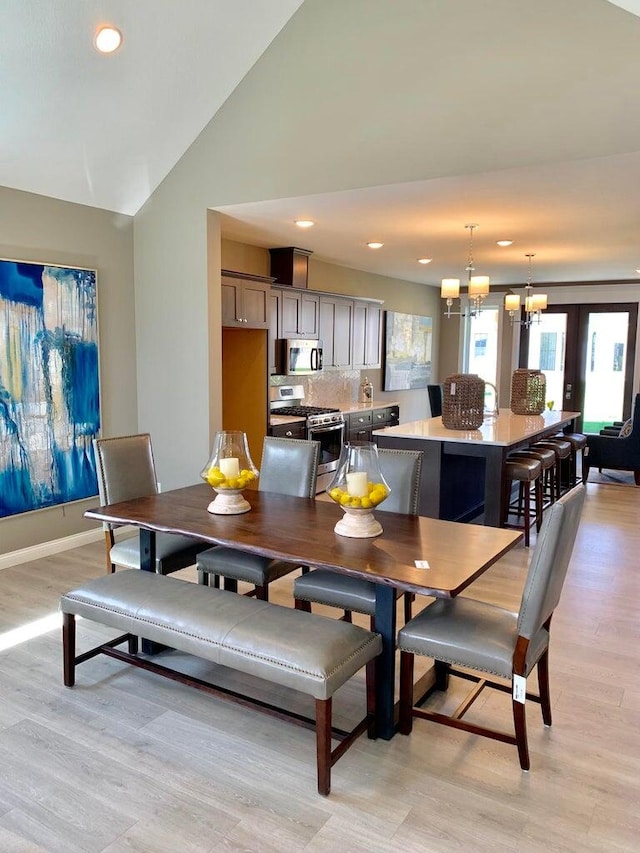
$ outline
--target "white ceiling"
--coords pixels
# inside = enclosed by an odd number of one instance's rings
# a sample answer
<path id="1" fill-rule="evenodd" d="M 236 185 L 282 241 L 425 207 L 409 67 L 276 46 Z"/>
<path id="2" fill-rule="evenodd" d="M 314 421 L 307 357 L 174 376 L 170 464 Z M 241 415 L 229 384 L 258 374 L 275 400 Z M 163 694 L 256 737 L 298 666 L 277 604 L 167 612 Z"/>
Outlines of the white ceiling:
<path id="1" fill-rule="evenodd" d="M 0 44 L 0 185 L 134 215 L 301 4 L 302 0 L 80 0 L 2 0 Z M 436 285 L 445 275 L 464 278 L 468 244 L 466 222 L 479 223 L 473 240 L 476 272 L 490 274 L 494 283 L 511 284 L 523 281 L 526 273 L 525 252 L 534 252 L 534 281 L 640 280 L 640 244 L 640 144 L 628 120 L 640 107 L 611 92 L 610 156 L 567 161 L 562 139 L 557 140 L 558 157 L 538 165 L 294 199 L 286 199 L 223 207 L 223 236 L 265 246 L 297 245 L 313 250 L 316 258 L 385 275 Z M 124 46 L 113 57 L 97 55 L 91 42 L 97 25 L 109 21 L 124 32 Z M 637 34 L 639 80 L 640 72 L 640 0 L 608 4 L 611 13 Z M 315 228 L 302 232 L 291 223 L 302 216 L 317 220 Z M 588 110 L 592 93 L 586 85 L 576 96 Z M 368 239 L 381 239 L 385 246 L 376 253 L 363 245 Z M 602 51 L 609 50 L 615 66 L 615 45 L 603 38 Z M 500 237 L 515 240 L 507 250 L 494 245 Z M 421 255 L 434 258 L 427 267 L 416 264 Z M 527 112 L 525 100 L 515 109 Z M 513 116 L 513 103 L 504 104 Z"/>
<path id="2" fill-rule="evenodd" d="M 135 214 L 232 92 L 303 0 L 0 0 L 0 185 L 128 214 Z M 123 32 L 123 46 L 113 55 L 100 55 L 92 45 L 97 26 L 108 23 L 118 27 Z"/>

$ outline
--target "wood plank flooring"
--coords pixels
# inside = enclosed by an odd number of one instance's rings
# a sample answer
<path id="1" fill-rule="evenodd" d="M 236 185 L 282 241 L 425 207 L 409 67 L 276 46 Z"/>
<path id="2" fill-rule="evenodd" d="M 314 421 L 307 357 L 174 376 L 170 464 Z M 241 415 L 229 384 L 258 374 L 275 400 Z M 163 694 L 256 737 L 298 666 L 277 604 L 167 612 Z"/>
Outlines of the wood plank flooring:
<path id="1" fill-rule="evenodd" d="M 637 851 L 640 844 L 640 798 L 640 488 L 590 483 L 583 521 L 562 600 L 554 618 L 550 661 L 554 726 L 545 730 L 537 705 L 528 706 L 531 772 L 520 771 L 515 748 L 416 720 L 411 737 L 396 736 L 391 742 L 360 739 L 332 770 L 332 795 L 323 799 L 315 793 L 315 745 L 311 732 L 217 700 L 105 657 L 80 665 L 74 690 L 63 688 L 60 629 L 46 625 L 33 637 L 5 648 L 13 630 L 55 613 L 61 593 L 104 571 L 103 545 L 97 543 L 0 572 L 0 851 L 187 853 L 222 851 L 336 851 L 354 853 L 393 851 Z M 530 552 L 521 547 L 506 556 L 468 590 L 469 595 L 517 609 Z M 364 700 L 364 680 L 360 676 L 344 687 L 334 699 L 337 725 L 360 718 Z M 511 726 L 510 697 L 489 695 L 474 707 L 475 718 Z M 246 690 L 246 678 L 180 655 L 180 666 Z M 255 681 L 256 694 L 310 713 L 309 699 Z M 77 645 L 82 649 L 115 632 L 80 620 Z M 291 605 L 291 577 L 272 585 L 274 601 Z M 465 688 L 452 683 L 452 693 L 437 697 L 436 704 L 454 706 Z M 195 581 L 193 568 L 178 574 Z"/>

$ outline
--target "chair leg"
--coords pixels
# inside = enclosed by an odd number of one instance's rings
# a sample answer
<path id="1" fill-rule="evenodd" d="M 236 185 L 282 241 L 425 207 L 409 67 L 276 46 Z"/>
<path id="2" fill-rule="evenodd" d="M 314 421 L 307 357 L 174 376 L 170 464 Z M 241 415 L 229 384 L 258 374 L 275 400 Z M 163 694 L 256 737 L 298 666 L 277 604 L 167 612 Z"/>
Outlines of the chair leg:
<path id="1" fill-rule="evenodd" d="M 268 585 L 266 584 L 262 586 L 255 586 L 255 596 L 257 600 L 268 601 Z"/>
<path id="2" fill-rule="evenodd" d="M 400 657 L 400 686 L 399 709 L 399 732 L 404 735 L 408 735 L 412 732 L 413 714 L 413 687 L 414 665 L 414 657 L 413 653 L 402 650 Z"/>
<path id="3" fill-rule="evenodd" d="M 295 609 L 306 612 L 311 613 L 311 602 L 304 600 L 298 599 L 294 599 Z"/>
<path id="4" fill-rule="evenodd" d="M 636 486 L 640 486 L 640 469 L 634 471 L 634 481 Z"/>
<path id="5" fill-rule="evenodd" d="M 539 692 L 543 721 L 546 726 L 552 726 L 552 716 L 550 699 L 549 680 L 548 651 L 543 654 L 538 662 L 537 669 Z"/>
<path id="6" fill-rule="evenodd" d="M 376 661 L 373 660 L 366 664 L 366 700 L 367 714 L 371 720 L 368 730 L 368 739 L 376 739 L 377 735 L 376 704 Z"/>
<path id="7" fill-rule="evenodd" d="M 526 718 L 525 703 L 512 700 L 514 724 L 516 741 L 521 768 L 527 772 L 530 768 L 530 763 L 528 749 L 526 726 Z"/>
<path id="8" fill-rule="evenodd" d="M 330 793 L 331 773 L 331 732 L 332 700 L 330 696 L 327 700 L 316 699 L 316 735 L 318 792 L 325 797 Z"/>
<path id="9" fill-rule="evenodd" d="M 340 620 L 345 622 L 352 623 L 352 611 L 346 610 L 344 610 L 343 615 Z"/>
<path id="10" fill-rule="evenodd" d="M 434 660 L 435 680 L 435 689 L 442 691 L 446 691 L 449 685 L 450 669 L 451 669 L 450 664 L 442 661 Z"/>
<path id="11" fill-rule="evenodd" d="M 129 654 L 133 655 L 137 655 L 139 646 L 139 640 L 138 636 L 134 635 L 130 635 L 128 641 L 128 650 Z"/>
<path id="12" fill-rule="evenodd" d="M 63 684 L 68 687 L 73 687 L 75 683 L 75 651 L 76 641 L 75 618 L 74 614 L 63 613 Z"/>

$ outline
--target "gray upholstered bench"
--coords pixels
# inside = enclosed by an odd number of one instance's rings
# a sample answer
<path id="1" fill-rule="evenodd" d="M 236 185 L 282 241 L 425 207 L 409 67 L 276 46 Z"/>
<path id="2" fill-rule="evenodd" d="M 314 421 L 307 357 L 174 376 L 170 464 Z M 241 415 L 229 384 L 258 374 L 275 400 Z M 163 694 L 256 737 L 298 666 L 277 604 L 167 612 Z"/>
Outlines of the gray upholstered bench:
<path id="1" fill-rule="evenodd" d="M 60 606 L 63 616 L 64 685 L 74 686 L 76 665 L 100 653 L 109 655 L 198 688 L 316 728 L 318 791 L 325 795 L 329 793 L 331 767 L 358 736 L 368 729 L 372 737 L 375 720 L 375 659 L 383 647 L 380 636 L 361 627 L 224 591 L 141 570 L 126 570 L 98 578 L 62 596 Z M 138 656 L 138 636 L 310 695 L 315 698 L 316 716 L 314 721 L 175 671 L 148 658 Z M 331 723 L 333 693 L 366 664 L 367 680 L 367 715 L 349 732 L 333 729 Z M 75 647 L 75 615 L 127 632 L 121 636 L 79 655 Z M 331 750 L 332 735 L 342 741 Z M 128 641 L 128 652 L 115 647 Z"/>

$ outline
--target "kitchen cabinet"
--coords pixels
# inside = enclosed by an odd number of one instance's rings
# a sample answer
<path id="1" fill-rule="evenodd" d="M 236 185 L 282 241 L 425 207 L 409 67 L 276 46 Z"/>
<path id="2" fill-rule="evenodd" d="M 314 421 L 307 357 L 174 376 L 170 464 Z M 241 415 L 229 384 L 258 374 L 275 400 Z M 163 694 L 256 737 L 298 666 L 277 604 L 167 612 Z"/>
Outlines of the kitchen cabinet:
<path id="1" fill-rule="evenodd" d="M 269 300 L 272 278 L 253 275 L 226 270 L 221 270 L 221 303 L 222 325 L 228 327 L 263 329 L 269 329 Z"/>
<path id="2" fill-rule="evenodd" d="M 280 331 L 280 290 L 272 287 L 269 297 L 269 324 L 268 347 L 268 370 L 270 375 L 276 374 L 276 348 L 275 341 L 281 336 Z"/>
<path id="3" fill-rule="evenodd" d="M 280 289 L 280 330 L 279 337 L 286 338 L 295 338 L 318 339 L 319 317 L 319 294 L 310 291 L 296 290 L 290 289 Z"/>
<path id="4" fill-rule="evenodd" d="M 350 442 L 368 442 L 372 441 L 373 417 L 373 412 L 369 410 L 352 413 L 345 415 L 347 440 Z"/>
<path id="5" fill-rule="evenodd" d="M 306 439 L 306 422 L 302 419 L 301 421 L 292 423 L 272 425 L 270 428 L 270 434 L 273 436 L 285 438 Z"/>
<path id="6" fill-rule="evenodd" d="M 319 337 L 323 344 L 323 363 L 325 368 L 332 367 L 348 367 L 351 363 L 351 352 L 353 305 L 353 300 L 339 296 L 329 296 L 321 295 L 319 303 Z"/>
<path id="7" fill-rule="evenodd" d="M 378 409 L 374 409 L 372 413 L 373 429 L 399 425 L 399 406 L 394 405 Z"/>
<path id="8" fill-rule="evenodd" d="M 382 313 L 380 304 L 366 301 L 354 300 L 353 304 L 352 365 L 356 369 L 381 367 L 381 323 Z"/>

